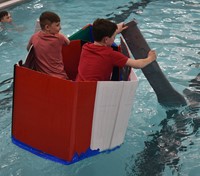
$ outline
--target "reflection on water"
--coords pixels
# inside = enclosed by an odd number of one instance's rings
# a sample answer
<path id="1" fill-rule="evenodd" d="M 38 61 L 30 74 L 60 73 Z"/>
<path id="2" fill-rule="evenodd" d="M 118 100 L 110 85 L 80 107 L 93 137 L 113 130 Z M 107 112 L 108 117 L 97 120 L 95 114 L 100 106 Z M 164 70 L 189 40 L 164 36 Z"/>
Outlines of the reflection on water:
<path id="1" fill-rule="evenodd" d="M 13 78 L 9 78 L 1 82 L 0 83 L 0 117 L 3 117 L 4 114 L 11 111 L 12 107 L 12 101 L 13 85 L 12 81 L 13 83 Z"/>
<path id="2" fill-rule="evenodd" d="M 5 114 L 10 112 L 12 109 L 12 92 L 13 86 L 12 81 L 13 83 L 13 78 L 11 77 L 13 74 L 13 63 L 15 59 L 18 60 L 20 59 L 19 56 L 18 52 L 16 52 L 16 49 L 19 49 L 21 54 L 22 53 L 24 52 L 21 50 L 22 42 L 21 43 L 23 32 L 24 32 L 26 28 L 22 25 L 17 25 L 14 23 L 10 24 L 6 23 L 1 25 L 0 36 L 0 48 L 1 58 L 0 63 L 1 67 L 0 72 L 0 118 L 5 116 Z"/>
<path id="3" fill-rule="evenodd" d="M 196 104 L 198 107 L 200 100 L 200 72 L 196 77 L 196 78 L 191 80 L 189 86 L 189 88 L 184 90 L 185 91 L 183 91 L 187 98 L 190 104 L 195 107 Z"/>
<path id="4" fill-rule="evenodd" d="M 120 10 L 120 13 L 118 14 L 116 14 L 113 12 L 106 15 L 107 19 L 114 21 L 117 23 L 123 22 L 124 21 L 129 17 L 131 13 L 140 14 L 143 9 L 148 5 L 148 3 L 152 2 L 152 0 L 143 0 L 140 2 L 134 2 L 130 1 L 129 0 L 128 5 L 126 5 L 120 6 L 115 9 Z"/>
<path id="5" fill-rule="evenodd" d="M 184 152 L 188 150 L 188 146 L 194 145 L 191 137 L 199 133 L 200 121 L 200 72 L 196 77 L 196 78 L 191 80 L 189 86 L 190 89 L 186 89 L 183 91 L 188 101 L 188 106 L 183 109 L 172 109 L 166 111 L 166 117 L 160 122 L 161 130 L 154 133 L 150 135 L 151 139 L 150 141 L 145 141 L 145 146 L 144 150 L 137 154 L 136 160 L 134 157 L 130 159 L 126 169 L 128 176 L 157 176 L 162 175 L 167 165 L 171 170 L 172 174 L 179 173 L 181 169 L 181 165 L 180 161 L 179 152 Z"/>
<path id="6" fill-rule="evenodd" d="M 8 36 L 8 34 L 7 30 L 3 30 L 1 31 L 0 32 L 0 40 L 1 38 L 0 43 L 0 47 L 1 47 L 6 44 L 10 44 L 8 43 L 12 42 L 13 39 Z"/>

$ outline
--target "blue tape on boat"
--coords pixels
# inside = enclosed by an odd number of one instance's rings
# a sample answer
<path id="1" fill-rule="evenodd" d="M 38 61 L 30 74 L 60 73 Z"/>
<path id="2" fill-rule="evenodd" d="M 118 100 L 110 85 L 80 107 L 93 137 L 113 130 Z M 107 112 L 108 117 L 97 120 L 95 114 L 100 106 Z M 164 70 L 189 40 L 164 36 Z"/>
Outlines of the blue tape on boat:
<path id="1" fill-rule="evenodd" d="M 45 159 L 48 159 L 52 161 L 60 163 L 65 165 L 69 165 L 84 159 L 97 155 L 103 153 L 109 153 L 121 147 L 119 146 L 115 147 L 115 148 L 103 151 L 100 152 L 99 149 L 95 150 L 91 150 L 89 147 L 86 152 L 79 155 L 76 153 L 73 158 L 72 161 L 68 161 L 61 159 L 49 154 L 47 154 L 39 150 L 29 146 L 30 145 L 27 145 L 22 142 L 21 142 L 13 137 L 12 138 L 12 142 L 19 147 L 32 153 Z"/>

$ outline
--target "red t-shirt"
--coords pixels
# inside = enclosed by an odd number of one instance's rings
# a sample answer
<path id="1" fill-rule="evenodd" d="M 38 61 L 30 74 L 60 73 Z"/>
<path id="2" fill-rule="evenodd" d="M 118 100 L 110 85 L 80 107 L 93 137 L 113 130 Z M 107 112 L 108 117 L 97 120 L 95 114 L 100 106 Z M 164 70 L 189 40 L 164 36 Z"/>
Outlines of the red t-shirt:
<path id="1" fill-rule="evenodd" d="M 117 51 L 114 51 L 111 47 L 94 45 L 93 43 L 87 43 L 83 46 L 78 69 L 78 74 L 76 80 L 79 81 L 109 81 L 112 73 L 113 67 L 115 66 L 124 67 L 128 59 L 126 56 L 121 53 Z"/>
<path id="2" fill-rule="evenodd" d="M 28 46 L 33 45 L 36 56 L 35 65 L 35 69 L 38 71 L 46 73 L 53 76 L 66 79 L 67 77 L 67 75 L 64 69 L 64 66 L 62 56 L 62 46 L 65 44 L 67 44 L 67 39 L 61 34 L 51 35 L 53 34 L 47 34 L 41 31 L 39 31 L 32 36 L 29 42 Z"/>

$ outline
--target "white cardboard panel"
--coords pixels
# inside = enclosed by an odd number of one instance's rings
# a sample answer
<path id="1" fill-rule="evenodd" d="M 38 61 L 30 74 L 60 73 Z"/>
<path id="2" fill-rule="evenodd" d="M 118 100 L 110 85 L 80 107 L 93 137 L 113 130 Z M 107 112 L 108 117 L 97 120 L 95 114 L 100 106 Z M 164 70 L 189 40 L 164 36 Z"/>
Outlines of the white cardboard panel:
<path id="1" fill-rule="evenodd" d="M 123 82 L 109 81 L 99 81 L 97 84 L 97 88 L 96 95 L 94 111 L 93 120 L 92 132 L 91 143 L 91 149 L 97 149 L 104 150 L 109 149 L 112 137 L 115 124 L 115 122 L 117 115 L 123 87 Z"/>
<path id="2" fill-rule="evenodd" d="M 118 114 L 116 118 L 116 122 L 115 126 L 111 143 L 110 148 L 113 148 L 122 144 L 123 143 L 127 128 L 128 124 L 129 117 L 130 117 L 133 104 L 134 100 L 135 93 L 137 86 L 137 82 L 135 81 L 126 81 L 124 83 L 121 100 L 120 101 L 120 105 L 118 110 Z"/>
<path id="3" fill-rule="evenodd" d="M 130 77 L 132 81 L 102 81 L 97 83 L 97 87 L 95 103 L 93 119 L 92 133 L 91 140 L 91 149 L 95 150 L 96 149 L 100 149 L 100 151 L 111 149 L 123 143 L 128 123 L 128 120 L 130 116 L 133 104 L 134 97 L 138 82 L 137 77 L 133 71 L 132 72 Z"/>

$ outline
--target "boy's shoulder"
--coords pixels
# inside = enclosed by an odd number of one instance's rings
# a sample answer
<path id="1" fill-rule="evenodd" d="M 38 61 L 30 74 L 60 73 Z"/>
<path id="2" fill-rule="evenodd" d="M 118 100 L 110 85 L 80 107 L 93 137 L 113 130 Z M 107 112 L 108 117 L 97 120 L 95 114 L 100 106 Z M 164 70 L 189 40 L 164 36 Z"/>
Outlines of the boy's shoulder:
<path id="1" fill-rule="evenodd" d="M 56 37 L 62 38 L 66 38 L 64 34 L 60 33 L 55 34 Z"/>

